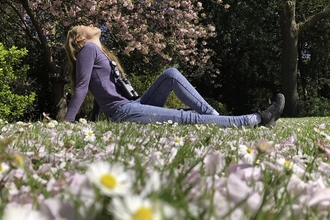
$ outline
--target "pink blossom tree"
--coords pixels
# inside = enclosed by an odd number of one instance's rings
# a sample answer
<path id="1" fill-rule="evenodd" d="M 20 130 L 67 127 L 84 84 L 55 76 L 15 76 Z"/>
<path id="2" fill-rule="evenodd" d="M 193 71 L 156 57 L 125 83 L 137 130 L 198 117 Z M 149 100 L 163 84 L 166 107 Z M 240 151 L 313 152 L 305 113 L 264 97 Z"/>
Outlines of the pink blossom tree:
<path id="1" fill-rule="evenodd" d="M 38 44 L 42 51 L 48 74 L 51 76 L 57 118 L 62 119 L 66 111 L 66 100 L 63 87 L 66 82 L 58 79 L 65 79 L 66 74 L 64 62 L 63 44 L 66 33 L 71 26 L 91 23 L 102 28 L 105 34 L 103 38 L 111 43 L 111 48 L 115 53 L 127 56 L 137 52 L 145 63 L 152 62 L 157 58 L 157 64 L 170 65 L 179 64 L 182 68 L 195 67 L 201 71 L 195 71 L 202 74 L 205 69 L 213 67 L 209 60 L 212 50 L 207 47 L 206 39 L 216 36 L 216 29 L 210 24 L 203 25 L 201 21 L 205 15 L 202 11 L 204 6 L 197 0 L 172 1 L 150 0 L 141 0 L 137 1 L 127 0 L 104 0 L 100 1 L 90 0 L 2 0 L 1 5 L 2 16 L 0 23 L 8 23 L 10 17 L 12 24 L 7 27 L 14 26 L 17 30 L 17 34 L 24 35 Z M 128 58 L 134 60 L 134 56 Z M 218 1 L 220 5 L 223 1 Z"/>

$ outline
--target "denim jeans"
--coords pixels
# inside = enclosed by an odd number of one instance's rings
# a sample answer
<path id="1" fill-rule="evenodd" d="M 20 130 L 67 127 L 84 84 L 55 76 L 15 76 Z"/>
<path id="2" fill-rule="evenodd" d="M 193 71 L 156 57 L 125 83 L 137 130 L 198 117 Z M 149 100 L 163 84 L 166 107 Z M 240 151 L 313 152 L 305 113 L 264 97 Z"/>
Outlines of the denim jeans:
<path id="1" fill-rule="evenodd" d="M 214 115 L 215 111 L 201 96 L 182 74 L 176 68 L 170 68 L 163 72 L 155 81 L 151 86 L 139 99 L 123 105 L 117 109 L 111 117 L 112 121 L 124 121 L 142 123 L 168 122 L 170 120 L 174 123 L 176 122 L 180 124 L 217 124 L 222 127 L 243 126 L 253 126 L 259 124 L 261 120 L 259 114 L 253 114 L 238 116 L 230 116 Z M 163 108 L 164 105 L 171 91 L 174 91 L 175 95 L 185 104 L 196 112 L 182 110 Z"/>

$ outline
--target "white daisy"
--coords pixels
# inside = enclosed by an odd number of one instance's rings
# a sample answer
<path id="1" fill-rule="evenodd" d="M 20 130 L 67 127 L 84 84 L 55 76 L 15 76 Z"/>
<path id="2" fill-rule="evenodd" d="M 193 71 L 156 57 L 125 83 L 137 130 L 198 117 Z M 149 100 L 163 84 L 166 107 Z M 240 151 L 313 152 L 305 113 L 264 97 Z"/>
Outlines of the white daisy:
<path id="1" fill-rule="evenodd" d="M 245 145 L 240 144 L 238 150 L 238 154 L 242 156 L 242 160 L 244 163 L 253 164 L 255 161 L 256 157 L 256 153 L 254 149 L 253 150 L 252 146 L 248 147 Z"/>
<path id="2" fill-rule="evenodd" d="M 321 129 L 316 127 L 314 129 L 315 132 L 320 133 L 321 131 Z"/>
<path id="3" fill-rule="evenodd" d="M 101 194 L 109 196 L 118 195 L 123 195 L 129 193 L 132 183 L 131 179 L 129 174 L 124 171 L 124 166 L 117 164 L 111 164 L 111 165 L 107 162 L 102 161 L 98 161 L 90 165 L 86 173 L 87 178 L 99 188 Z"/>
<path id="4" fill-rule="evenodd" d="M 12 165 L 15 167 L 23 168 L 25 164 L 25 160 L 26 161 L 23 155 L 19 154 L 13 154 L 12 157 Z"/>
<path id="5" fill-rule="evenodd" d="M 13 203 L 10 203 L 5 207 L 3 215 L 2 220 L 45 220 L 49 219 L 47 218 L 40 212 L 39 211 L 30 209 L 22 205 L 17 204 Z"/>
<path id="6" fill-rule="evenodd" d="M 258 153 L 269 153 L 271 150 L 274 143 L 272 142 L 274 141 L 268 141 L 264 139 L 262 139 L 257 143 L 257 147 L 256 145 L 258 151 L 260 152 Z"/>
<path id="7" fill-rule="evenodd" d="M 56 126 L 55 123 L 51 122 L 50 121 L 47 125 L 48 127 L 53 128 Z"/>
<path id="8" fill-rule="evenodd" d="M 20 121 L 17 121 L 16 124 L 19 125 L 24 125 L 24 122 Z"/>
<path id="9" fill-rule="evenodd" d="M 206 128 L 206 126 L 202 124 L 200 126 L 199 124 L 195 124 L 195 127 L 199 130 L 204 131 Z"/>
<path id="10" fill-rule="evenodd" d="M 0 164 L 0 180 L 1 180 L 10 168 L 9 165 L 3 162 Z"/>
<path id="11" fill-rule="evenodd" d="M 179 146 L 183 146 L 184 144 L 184 137 L 174 137 L 173 142 L 174 145 L 178 147 Z"/>
<path id="12" fill-rule="evenodd" d="M 285 158 L 280 158 L 276 161 L 280 166 L 281 164 L 282 168 L 288 169 L 292 169 L 293 167 L 293 163 L 284 159 Z"/>
<path id="13" fill-rule="evenodd" d="M 80 118 L 79 121 L 80 122 L 84 124 L 87 124 L 87 120 L 83 118 Z"/>
<path id="14" fill-rule="evenodd" d="M 169 219 L 173 219 L 175 213 L 173 208 L 159 201 L 154 202 L 149 199 L 144 198 L 140 196 L 134 195 L 128 195 L 123 198 L 116 197 L 112 199 L 112 203 L 108 207 L 108 211 L 113 215 L 115 220 L 154 220 Z"/>
<path id="15" fill-rule="evenodd" d="M 305 171 L 303 168 L 296 164 L 290 161 L 284 159 L 284 158 L 280 158 L 276 160 L 276 163 L 279 164 L 281 169 L 284 170 L 292 170 L 293 172 L 294 173 L 298 175 L 302 175 L 306 172 Z"/>
<path id="16" fill-rule="evenodd" d="M 58 122 L 56 120 L 51 120 L 50 123 L 51 121 L 54 125 L 58 125 Z"/>
<path id="17" fill-rule="evenodd" d="M 88 127 L 86 127 L 82 129 L 83 132 L 85 136 L 84 139 L 84 141 L 90 142 L 94 142 L 96 138 L 92 129 Z"/>

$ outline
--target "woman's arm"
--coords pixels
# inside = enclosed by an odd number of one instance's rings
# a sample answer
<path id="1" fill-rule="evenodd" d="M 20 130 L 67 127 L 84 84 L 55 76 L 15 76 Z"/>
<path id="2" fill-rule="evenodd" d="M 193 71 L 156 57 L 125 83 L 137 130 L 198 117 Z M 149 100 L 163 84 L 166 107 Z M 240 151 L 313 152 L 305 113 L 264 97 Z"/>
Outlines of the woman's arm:
<path id="1" fill-rule="evenodd" d="M 83 48 L 79 51 L 77 55 L 76 70 L 76 84 L 72 98 L 70 102 L 66 116 L 65 115 L 65 120 L 70 121 L 74 121 L 77 114 L 88 92 L 89 84 L 93 68 L 96 55 L 96 49 L 94 44 L 90 43 L 86 43 Z"/>

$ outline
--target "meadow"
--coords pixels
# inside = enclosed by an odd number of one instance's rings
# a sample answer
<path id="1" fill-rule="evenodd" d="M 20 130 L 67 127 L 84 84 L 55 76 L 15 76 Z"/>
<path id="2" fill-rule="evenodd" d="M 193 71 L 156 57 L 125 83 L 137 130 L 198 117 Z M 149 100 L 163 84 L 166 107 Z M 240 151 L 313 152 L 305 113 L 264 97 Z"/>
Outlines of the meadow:
<path id="1" fill-rule="evenodd" d="M 330 195 L 329 181 L 330 171 L 330 118 L 281 118 L 273 128 L 260 127 L 224 128 L 214 125 L 178 125 L 170 121 L 166 122 L 144 125 L 132 123 L 117 123 L 102 121 L 95 123 L 81 119 L 75 123 L 60 123 L 45 116 L 43 121 L 31 123 L 20 122 L 14 123 L 0 121 L 0 183 L 1 191 L 0 214 L 3 220 L 90 219 L 146 220 L 163 219 L 179 220 L 252 219 L 329 219 Z"/>

